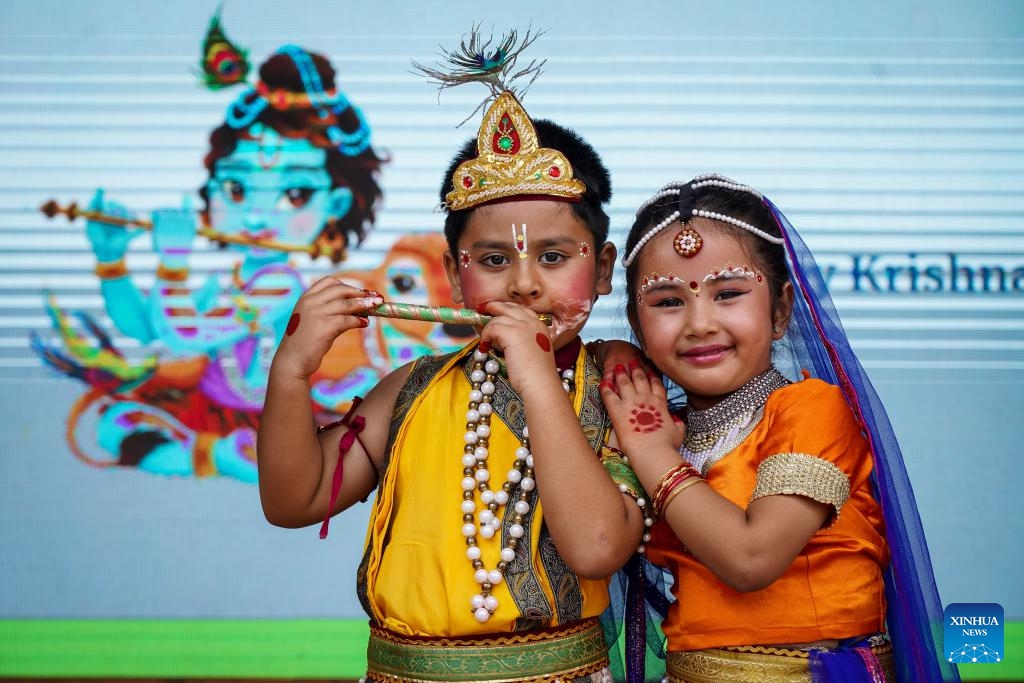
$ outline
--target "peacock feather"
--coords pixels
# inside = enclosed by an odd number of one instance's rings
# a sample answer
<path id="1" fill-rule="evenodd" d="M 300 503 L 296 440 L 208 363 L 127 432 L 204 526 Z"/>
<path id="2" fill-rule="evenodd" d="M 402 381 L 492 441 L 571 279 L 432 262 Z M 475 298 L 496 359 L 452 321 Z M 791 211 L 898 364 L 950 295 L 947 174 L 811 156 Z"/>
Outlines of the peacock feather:
<path id="1" fill-rule="evenodd" d="M 251 68 L 247 51 L 233 43 L 224 32 L 220 21 L 221 7 L 219 7 L 211 20 L 203 43 L 200 61 L 203 82 L 210 90 L 217 90 L 245 82 Z"/>
<path id="2" fill-rule="evenodd" d="M 523 51 L 542 35 L 542 30 L 532 34 L 529 28 L 521 40 L 517 31 L 513 30 L 495 40 L 493 33 L 485 40 L 481 34 L 479 25 L 474 25 L 457 50 L 446 50 L 443 46 L 439 46 L 440 63 L 432 68 L 413 61 L 412 68 L 439 86 L 439 91 L 465 83 L 478 82 L 485 84 L 491 90 L 488 96 L 460 125 L 467 121 L 502 92 L 509 92 L 520 100 L 540 74 L 547 60 L 533 60 L 524 67 L 516 69 L 516 62 Z M 523 86 L 516 83 L 528 78 Z"/>

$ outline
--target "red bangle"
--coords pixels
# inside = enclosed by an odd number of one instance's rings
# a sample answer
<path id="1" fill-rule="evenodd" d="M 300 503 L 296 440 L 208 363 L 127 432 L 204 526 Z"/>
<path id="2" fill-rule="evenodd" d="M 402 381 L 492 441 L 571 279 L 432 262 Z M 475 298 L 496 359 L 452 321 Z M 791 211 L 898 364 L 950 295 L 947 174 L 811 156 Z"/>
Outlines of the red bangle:
<path id="1" fill-rule="evenodd" d="M 689 463 L 684 460 L 666 472 L 661 478 L 655 488 L 652 500 L 652 505 L 656 514 L 661 517 L 670 496 L 675 491 L 689 479 L 701 479 L 699 472 Z"/>

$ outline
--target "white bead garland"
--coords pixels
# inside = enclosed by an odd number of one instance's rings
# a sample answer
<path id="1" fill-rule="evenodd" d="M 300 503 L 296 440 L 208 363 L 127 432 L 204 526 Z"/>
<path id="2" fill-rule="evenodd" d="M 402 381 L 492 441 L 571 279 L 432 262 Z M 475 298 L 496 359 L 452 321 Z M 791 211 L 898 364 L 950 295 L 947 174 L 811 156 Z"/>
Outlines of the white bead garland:
<path id="1" fill-rule="evenodd" d="M 481 623 L 487 622 L 498 607 L 498 599 L 490 593 L 494 586 L 502 582 L 508 565 L 515 559 L 516 549 L 525 532 L 524 522 L 532 507 L 528 498 L 536 486 L 528 440 L 528 429 L 524 427 L 520 445 L 515 452 L 515 460 L 501 488 L 492 491 L 489 484 L 491 478 L 487 463 L 489 453 L 490 417 L 493 413 L 492 397 L 496 390 L 494 380 L 500 368 L 499 363 L 477 349 L 473 355 L 473 366 L 470 373 L 471 388 L 466 419 L 465 445 L 461 460 L 463 467 L 462 533 L 466 539 L 466 556 L 473 566 L 475 579 L 480 591 L 471 597 L 470 604 L 475 617 Z M 477 536 L 486 540 L 498 536 L 504 514 L 499 510 L 511 500 L 511 492 L 518 483 L 519 493 L 514 503 L 512 519 L 507 531 L 508 542 L 500 551 L 500 560 L 495 569 L 487 570 L 483 563 Z M 567 393 L 572 390 L 573 369 L 561 373 L 562 384 Z M 475 491 L 479 491 L 484 508 L 477 513 Z"/>

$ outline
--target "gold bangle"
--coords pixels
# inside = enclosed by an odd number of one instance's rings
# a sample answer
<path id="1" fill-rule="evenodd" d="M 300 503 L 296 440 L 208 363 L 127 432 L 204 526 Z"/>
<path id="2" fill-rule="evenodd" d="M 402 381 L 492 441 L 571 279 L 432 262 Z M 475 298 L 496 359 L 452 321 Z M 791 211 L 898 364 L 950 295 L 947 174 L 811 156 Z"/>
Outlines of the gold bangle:
<path id="1" fill-rule="evenodd" d="M 102 280 L 114 279 L 127 275 L 128 271 L 126 266 L 124 256 L 116 261 L 112 262 L 98 262 L 95 267 L 95 274 Z"/>
<path id="2" fill-rule="evenodd" d="M 699 483 L 707 483 L 702 477 L 693 477 L 685 480 L 674 489 L 670 491 L 661 505 L 658 515 L 659 517 L 663 517 L 670 503 L 680 494 L 689 487 Z"/>
<path id="3" fill-rule="evenodd" d="M 157 278 L 162 280 L 176 282 L 182 282 L 187 279 L 189 270 L 187 267 L 177 268 L 166 266 L 162 263 L 160 263 L 157 268 L 156 275 Z"/>

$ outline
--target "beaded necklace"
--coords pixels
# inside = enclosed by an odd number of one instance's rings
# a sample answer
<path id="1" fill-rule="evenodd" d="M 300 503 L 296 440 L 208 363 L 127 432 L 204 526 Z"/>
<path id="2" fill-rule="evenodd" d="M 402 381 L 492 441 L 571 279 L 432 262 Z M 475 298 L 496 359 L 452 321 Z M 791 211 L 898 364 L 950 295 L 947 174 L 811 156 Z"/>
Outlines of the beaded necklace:
<path id="1" fill-rule="evenodd" d="M 495 379 L 500 369 L 500 363 L 478 349 L 473 352 L 473 362 L 469 377 L 471 384 L 464 439 L 462 494 L 462 532 L 466 539 L 466 554 L 474 570 L 474 577 L 480 588 L 470 599 L 475 618 L 482 623 L 488 621 L 498 607 L 498 600 L 492 593 L 493 588 L 503 580 L 506 569 L 515 558 L 518 545 L 525 532 L 523 524 L 534 503 L 536 484 L 534 477 L 533 458 L 530 452 L 528 428 L 524 426 L 512 468 L 508 471 L 506 481 L 496 491 L 490 488 L 490 473 L 487 463 L 489 454 L 490 418 L 493 413 L 492 398 L 496 390 Z M 477 537 L 492 539 L 501 527 L 501 508 L 511 501 L 514 494 L 517 498 L 513 504 L 514 515 L 507 531 L 507 544 L 502 548 L 496 568 L 488 570 L 484 565 Z M 573 392 L 574 370 L 570 368 L 560 372 L 563 388 L 568 393 Z M 484 508 L 477 513 L 477 490 Z"/>
<path id="2" fill-rule="evenodd" d="M 791 383 L 772 365 L 768 370 L 755 377 L 717 404 L 705 410 L 697 410 L 687 407 L 685 413 L 686 433 L 680 454 L 705 475 L 712 465 L 742 441 L 759 421 L 765 403 L 772 392 Z"/>

